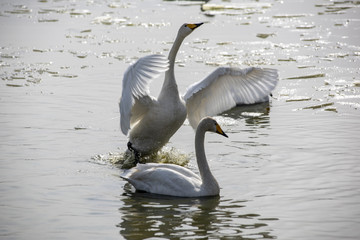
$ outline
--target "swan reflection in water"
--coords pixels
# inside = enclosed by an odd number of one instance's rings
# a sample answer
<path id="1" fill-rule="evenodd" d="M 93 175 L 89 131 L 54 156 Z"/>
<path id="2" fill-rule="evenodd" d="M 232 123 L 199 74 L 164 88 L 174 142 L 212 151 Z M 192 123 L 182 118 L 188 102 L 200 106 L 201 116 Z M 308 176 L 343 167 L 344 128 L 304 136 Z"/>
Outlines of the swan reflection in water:
<path id="1" fill-rule="evenodd" d="M 261 128 L 265 128 L 270 126 L 270 120 L 269 113 L 270 115 L 271 102 L 262 102 L 264 103 L 260 103 L 248 105 L 239 105 L 227 111 L 226 111 L 219 115 L 221 119 L 221 117 L 231 119 L 236 121 L 242 119 L 244 119 L 247 126 L 257 126 Z M 219 118 L 215 117 L 221 125 L 222 121 Z"/>
<path id="2" fill-rule="evenodd" d="M 266 220 L 262 219 L 259 214 L 247 213 L 246 200 L 232 200 L 217 196 L 213 197 L 193 198 L 179 198 L 134 191 L 130 184 L 126 183 L 124 187 L 125 191 L 121 199 L 123 202 L 119 211 L 122 217 L 121 222 L 116 226 L 120 228 L 120 234 L 126 239 L 142 239 L 154 237 L 172 238 L 191 237 L 212 237 L 216 238 L 225 237 L 234 237 L 238 238 L 256 236 L 259 238 L 275 238 L 272 233 L 272 229 L 268 225 Z"/>

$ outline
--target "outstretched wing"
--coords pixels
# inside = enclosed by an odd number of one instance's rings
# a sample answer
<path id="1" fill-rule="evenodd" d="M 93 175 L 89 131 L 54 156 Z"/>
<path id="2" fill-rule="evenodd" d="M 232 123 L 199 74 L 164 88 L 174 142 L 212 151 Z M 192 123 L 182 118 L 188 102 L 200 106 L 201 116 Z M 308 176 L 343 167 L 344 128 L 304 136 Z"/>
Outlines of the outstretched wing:
<path id="1" fill-rule="evenodd" d="M 254 67 L 243 69 L 224 67 L 220 67 L 203 80 L 195 83 L 189 87 L 184 97 L 186 103 L 188 119 L 192 127 L 195 129 L 202 118 L 206 116 L 213 116 L 223 112 L 241 104 L 252 104 L 267 101 L 269 95 L 276 85 L 278 81 L 278 75 L 277 70 L 266 68 L 254 68 Z"/>
<path id="2" fill-rule="evenodd" d="M 120 111 L 120 123 L 123 134 L 127 135 L 130 128 L 146 114 L 150 106 L 154 100 L 154 98 L 150 96 L 149 89 L 149 84 L 151 80 L 157 77 L 168 69 L 168 59 L 162 55 L 150 55 L 141 58 L 129 67 L 124 74 L 122 85 L 122 94 L 119 105 Z"/>

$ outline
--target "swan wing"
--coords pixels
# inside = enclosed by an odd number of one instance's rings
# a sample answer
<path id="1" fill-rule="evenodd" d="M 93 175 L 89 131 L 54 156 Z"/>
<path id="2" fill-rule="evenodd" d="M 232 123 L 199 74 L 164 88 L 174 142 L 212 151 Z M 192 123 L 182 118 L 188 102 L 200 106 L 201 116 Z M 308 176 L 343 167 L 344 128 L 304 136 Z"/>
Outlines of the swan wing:
<path id="1" fill-rule="evenodd" d="M 176 167 L 170 166 L 166 166 L 172 164 L 138 164 L 137 166 L 124 172 L 121 177 L 129 182 L 138 190 L 144 191 L 157 194 L 169 195 L 176 196 L 192 196 L 197 193 L 200 189 L 201 182 L 198 176 L 193 173 L 185 168 L 180 171 Z M 184 175 L 182 171 L 187 173 Z"/>
<path id="2" fill-rule="evenodd" d="M 131 127 L 142 118 L 142 117 L 147 111 L 151 105 L 156 99 L 150 96 L 149 88 L 149 84 L 151 80 L 157 77 L 168 69 L 168 59 L 162 55 L 150 55 L 138 59 L 134 64 L 130 65 L 124 74 L 122 85 L 122 94 L 119 105 L 120 111 L 120 123 L 122 132 L 126 135 Z"/>
<path id="3" fill-rule="evenodd" d="M 213 72 L 207 77 L 201 81 L 195 83 L 188 88 L 186 94 L 183 96 L 186 103 L 188 119 L 192 127 L 195 129 L 202 118 L 206 116 L 213 116 L 223 112 L 241 104 L 252 104 L 269 100 L 268 96 L 275 87 L 278 81 L 278 74 L 276 69 L 264 68 L 259 68 L 253 67 L 244 69 L 225 67 L 220 67 Z"/>
<path id="4" fill-rule="evenodd" d="M 140 164 L 137 166 L 142 166 L 142 168 L 150 168 L 155 167 L 160 168 L 167 168 L 167 169 L 175 171 L 187 177 L 188 177 L 196 179 L 201 180 L 199 176 L 189 169 L 175 164 L 166 164 L 152 163 L 149 163 L 145 164 Z"/>

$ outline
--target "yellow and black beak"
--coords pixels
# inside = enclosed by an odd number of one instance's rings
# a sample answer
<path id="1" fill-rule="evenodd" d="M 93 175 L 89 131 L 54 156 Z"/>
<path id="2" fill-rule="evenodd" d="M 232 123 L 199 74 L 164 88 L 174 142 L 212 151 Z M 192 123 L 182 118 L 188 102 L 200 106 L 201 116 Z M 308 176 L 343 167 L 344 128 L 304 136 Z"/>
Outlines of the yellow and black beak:
<path id="1" fill-rule="evenodd" d="M 216 125 L 216 133 L 217 133 L 226 137 L 228 137 L 223 131 L 219 125 L 217 123 Z"/>
<path id="2" fill-rule="evenodd" d="M 192 30 L 193 30 L 202 25 L 204 23 L 199 23 L 195 24 L 187 24 L 187 28 L 188 27 Z"/>

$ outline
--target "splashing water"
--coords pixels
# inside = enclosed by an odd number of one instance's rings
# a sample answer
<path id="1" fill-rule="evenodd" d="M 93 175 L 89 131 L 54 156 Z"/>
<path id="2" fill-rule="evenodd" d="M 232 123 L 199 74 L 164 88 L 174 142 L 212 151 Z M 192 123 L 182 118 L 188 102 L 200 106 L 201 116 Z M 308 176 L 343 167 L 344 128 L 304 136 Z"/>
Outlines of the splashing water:
<path id="1" fill-rule="evenodd" d="M 188 154 L 182 153 L 178 150 L 174 148 L 169 149 L 165 149 L 158 152 L 145 157 L 142 157 L 140 161 L 142 163 L 163 163 L 174 164 L 182 166 L 186 166 L 189 162 L 191 156 Z M 104 163 L 105 162 L 110 162 L 110 163 L 118 166 L 123 169 L 128 169 L 136 166 L 135 156 L 132 152 L 126 151 L 119 153 L 108 153 L 106 156 L 102 155 L 98 155 L 92 158 L 96 161 Z"/>

